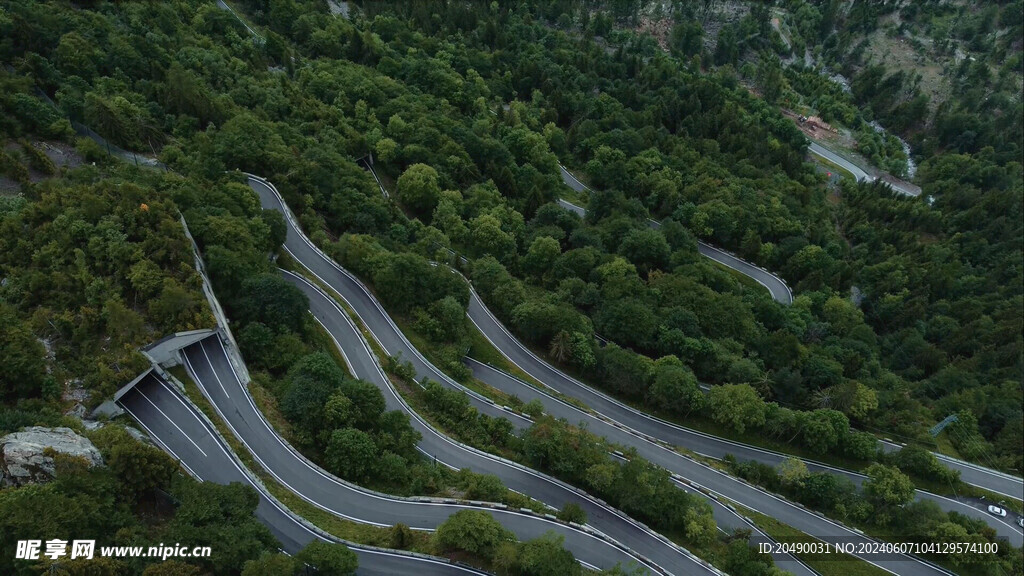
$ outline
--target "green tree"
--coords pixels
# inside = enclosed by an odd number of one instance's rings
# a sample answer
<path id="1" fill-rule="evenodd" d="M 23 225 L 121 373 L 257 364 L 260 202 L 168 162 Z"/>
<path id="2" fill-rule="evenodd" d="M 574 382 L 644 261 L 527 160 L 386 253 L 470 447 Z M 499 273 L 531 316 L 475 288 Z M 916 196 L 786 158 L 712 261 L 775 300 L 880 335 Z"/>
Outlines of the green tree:
<path id="1" fill-rule="evenodd" d="M 651 348 L 657 332 L 659 321 L 651 307 L 642 301 L 631 298 L 622 298 L 617 300 L 609 301 L 602 305 L 594 317 L 595 327 L 601 335 L 624 346 L 645 350 Z"/>
<path id="2" fill-rule="evenodd" d="M 270 356 L 275 353 L 275 332 L 261 322 L 254 321 L 247 324 L 237 333 L 238 345 L 247 362 L 252 365 L 266 367 Z"/>
<path id="3" fill-rule="evenodd" d="M 380 390 L 373 384 L 362 380 L 345 379 L 339 389 L 352 401 L 353 409 L 352 413 L 356 426 L 366 430 L 375 426 L 386 408 L 386 402 Z"/>
<path id="4" fill-rule="evenodd" d="M 301 333 L 309 306 L 308 297 L 297 287 L 278 274 L 265 273 L 248 279 L 243 283 L 237 304 L 239 318 L 247 322 L 258 321 L 274 330 Z"/>
<path id="5" fill-rule="evenodd" d="M 390 138 L 384 137 L 375 144 L 376 159 L 385 164 L 389 163 L 395 159 L 399 150 L 398 144 Z"/>
<path id="6" fill-rule="evenodd" d="M 426 259 L 419 255 L 408 253 L 392 254 L 373 271 L 374 285 L 383 303 L 391 309 L 404 313 L 417 306 L 425 307 L 447 296 L 451 296 L 464 307 L 468 303 L 469 297 L 468 288 L 462 278 L 441 267 L 432 266 Z"/>
<path id="7" fill-rule="evenodd" d="M 507 490 L 501 479 L 494 475 L 488 474 L 475 474 L 466 491 L 466 497 L 470 499 L 491 502 L 500 502 L 506 498 Z"/>
<path id="8" fill-rule="evenodd" d="M 571 358 L 571 362 L 577 367 L 584 370 L 588 370 L 596 365 L 596 357 L 594 351 L 594 340 L 590 334 L 578 331 L 572 332 Z"/>
<path id="9" fill-rule="evenodd" d="M 867 432 L 851 431 L 841 441 L 841 445 L 843 452 L 851 457 L 863 460 L 870 460 L 874 458 L 878 450 L 878 442 L 875 436 Z"/>
<path id="10" fill-rule="evenodd" d="M 712 387 L 708 394 L 707 406 L 714 420 L 731 428 L 738 433 L 743 433 L 746 429 L 762 426 L 765 422 L 767 405 L 754 388 L 747 384 L 727 384 Z"/>
<path id="11" fill-rule="evenodd" d="M 806 464 L 800 459 L 793 457 L 787 457 L 784 461 L 777 466 L 779 477 L 783 484 L 789 487 L 796 488 L 801 488 L 806 478 L 809 474 Z"/>
<path id="12" fill-rule="evenodd" d="M 465 332 L 466 320 L 466 309 L 457 299 L 451 296 L 447 296 L 431 304 L 429 309 L 430 315 L 436 323 L 438 328 L 437 336 L 442 340 L 451 342 L 459 340 Z"/>
<path id="13" fill-rule="evenodd" d="M 850 388 L 848 392 L 850 398 L 846 405 L 846 413 L 856 420 L 863 420 L 878 408 L 878 400 L 876 391 L 858 382 L 851 382 Z"/>
<path id="14" fill-rule="evenodd" d="M 207 87 L 203 81 L 193 73 L 185 69 L 177 62 L 173 62 L 168 70 L 165 83 L 166 89 L 164 101 L 169 109 L 175 112 L 194 116 L 199 122 L 200 126 L 204 127 L 211 123 L 220 123 L 221 111 L 216 100 L 212 98 Z"/>
<path id="15" fill-rule="evenodd" d="M 292 557 L 282 553 L 273 553 L 265 552 L 257 558 L 247 561 L 244 565 L 240 576 L 294 576 L 298 568 L 296 560 Z"/>
<path id="16" fill-rule="evenodd" d="M 395 549 L 405 549 L 414 543 L 415 536 L 407 524 L 399 523 L 392 526 L 390 537 L 389 547 Z"/>
<path id="17" fill-rule="evenodd" d="M 54 58 L 58 68 L 70 75 L 76 75 L 86 78 L 90 78 L 96 74 L 96 67 L 101 58 L 95 45 L 76 31 L 72 31 L 62 36 L 54 51 Z"/>
<path id="18" fill-rule="evenodd" d="M 765 52 L 761 55 L 757 71 L 758 83 L 766 102 L 775 103 L 782 94 L 785 89 L 786 81 L 778 58 L 772 54 Z"/>
<path id="19" fill-rule="evenodd" d="M 344 374 L 331 357 L 324 353 L 314 353 L 302 358 L 292 366 L 288 373 L 288 385 L 281 402 L 282 413 L 304 433 L 303 441 L 311 442 L 325 430 L 325 408 L 331 397 L 346 379 Z"/>
<path id="20" fill-rule="evenodd" d="M 689 20 L 680 23 L 673 27 L 670 36 L 670 45 L 673 53 L 687 57 L 693 56 L 700 53 L 703 48 L 703 30 L 701 26 L 698 22 Z"/>
<path id="21" fill-rule="evenodd" d="M 879 463 L 873 463 L 864 472 L 868 478 L 863 485 L 864 494 L 876 509 L 875 519 L 880 524 L 886 524 L 891 518 L 890 514 L 894 508 L 910 503 L 914 499 L 915 487 L 910 478 L 895 468 Z"/>
<path id="22" fill-rule="evenodd" d="M 163 451 L 155 447 L 128 438 L 115 444 L 105 456 L 105 461 L 110 468 L 125 485 L 129 494 L 135 499 L 156 489 L 168 487 L 172 477 L 178 470 L 178 463 Z"/>
<path id="23" fill-rule="evenodd" d="M 694 542 L 705 545 L 711 543 L 717 535 L 718 528 L 715 522 L 711 512 L 707 505 L 699 506 L 693 505 L 686 509 L 683 519 L 684 528 L 687 539 Z"/>
<path id="24" fill-rule="evenodd" d="M 586 319 L 574 310 L 546 302 L 534 301 L 526 301 L 515 308 L 512 312 L 512 325 L 529 341 L 547 345 L 555 335 L 562 331 L 572 332 L 577 331 L 589 332 Z"/>
<path id="25" fill-rule="evenodd" d="M 522 260 L 522 264 L 524 271 L 540 281 L 551 272 L 552 265 L 561 254 L 561 249 L 558 241 L 549 236 L 538 236 L 531 244 L 526 254 Z"/>
<path id="26" fill-rule="evenodd" d="M 669 262 L 669 255 L 673 252 L 662 233 L 648 228 L 633 229 L 623 238 L 623 242 L 618 247 L 618 252 L 634 263 L 639 271 L 645 275 L 654 270 L 665 270 Z"/>
<path id="27" fill-rule="evenodd" d="M 739 49 L 734 26 L 730 24 L 724 24 L 720 30 L 718 35 L 714 59 L 716 65 L 736 64 L 739 56 Z"/>
<path id="28" fill-rule="evenodd" d="M 434 537 L 438 547 L 443 551 L 462 550 L 486 559 L 493 558 L 498 546 L 505 542 L 514 542 L 514 535 L 504 527 L 487 512 L 476 510 L 462 510 L 452 515 L 438 527 Z"/>
<path id="29" fill-rule="evenodd" d="M 281 211 L 270 209 L 263 209 L 260 214 L 260 218 L 266 225 L 269 233 L 267 236 L 265 250 L 272 253 L 277 252 L 285 242 L 287 235 L 288 226 Z"/>
<path id="30" fill-rule="evenodd" d="M 371 437 L 361 430 L 347 428 L 334 431 L 331 435 L 325 451 L 325 460 L 329 470 L 343 478 L 356 481 L 365 480 L 372 471 L 377 457 L 378 451 Z"/>
<path id="31" fill-rule="evenodd" d="M 653 379 L 647 394 L 647 401 L 658 408 L 678 414 L 687 414 L 694 410 L 698 410 L 703 406 L 704 396 L 699 387 L 696 377 L 690 369 L 683 365 L 656 365 Z"/>
<path id="32" fill-rule="evenodd" d="M 39 396 L 46 373 L 45 364 L 46 351 L 25 325 L 18 320 L 14 309 L 0 302 L 0 357 L 3 357 L 4 369 L 0 371 L 0 395 L 9 400 Z"/>
<path id="33" fill-rule="evenodd" d="M 199 311 L 203 309 L 203 304 L 195 292 L 191 291 L 172 278 L 165 278 L 159 297 L 148 301 L 148 312 L 151 320 L 164 332 L 173 332 L 198 328 L 191 322 L 197 318 Z"/>
<path id="34" fill-rule="evenodd" d="M 636 353 L 613 344 L 598 349 L 596 365 L 597 375 L 602 383 L 614 391 L 634 397 L 642 398 L 647 392 L 653 370 L 652 362 L 647 358 Z"/>
<path id="35" fill-rule="evenodd" d="M 557 333 L 552 339 L 549 348 L 549 354 L 556 362 L 563 363 L 572 358 L 572 338 L 570 334 L 564 330 Z"/>
<path id="36" fill-rule="evenodd" d="M 841 440 L 849 431 L 849 423 L 845 415 L 835 410 L 825 410 L 819 409 L 802 415 L 802 431 L 803 443 L 813 451 L 822 454 L 829 452 L 838 445 Z"/>
<path id="37" fill-rule="evenodd" d="M 268 528 L 257 519 L 255 513 L 259 500 L 257 492 L 251 487 L 236 482 L 226 486 L 213 483 L 188 483 L 180 486 L 173 493 L 180 503 L 164 535 L 165 541 L 187 542 L 195 546 L 208 546 L 221 551 L 208 558 L 196 559 L 196 563 L 204 570 L 214 573 L 238 573 L 247 560 L 258 557 L 262 552 L 276 552 L 278 544 Z"/>
<path id="38" fill-rule="evenodd" d="M 435 169 L 425 164 L 413 164 L 402 173 L 397 182 L 397 191 L 400 201 L 409 208 L 418 214 L 428 215 L 432 213 L 437 205 L 441 191 L 438 181 L 438 174 Z"/>
<path id="39" fill-rule="evenodd" d="M 564 536 L 549 531 L 540 537 L 523 543 L 518 546 L 515 568 L 516 572 L 525 576 L 577 576 L 582 574 L 582 567 L 576 560 L 572 553 L 564 548 Z"/>
<path id="40" fill-rule="evenodd" d="M 469 226 L 470 238 L 474 252 L 481 256 L 492 256 L 500 261 L 507 261 L 515 254 L 516 246 L 516 239 L 502 228 L 500 220 L 490 214 L 484 214 L 471 220 Z"/>
<path id="41" fill-rule="evenodd" d="M 324 408 L 324 420 L 326 425 L 332 429 L 348 427 L 353 422 L 355 414 L 354 404 L 345 394 L 340 391 L 334 391 L 328 398 Z"/>
<path id="42" fill-rule="evenodd" d="M 749 533 L 746 537 L 734 538 L 728 543 L 723 560 L 723 569 L 732 574 L 739 574 L 773 576 L 782 576 L 785 572 L 771 565 L 771 559 L 758 554 L 756 549 L 749 545 Z"/>
<path id="43" fill-rule="evenodd" d="M 217 157 L 228 167 L 264 175 L 272 174 L 274 169 L 283 163 L 288 152 L 283 140 L 274 126 L 248 112 L 242 112 L 228 119 L 215 136 L 215 149 Z"/>
<path id="44" fill-rule="evenodd" d="M 379 450 L 392 452 L 413 461 L 418 455 L 416 447 L 421 439 L 421 434 L 411 426 L 409 415 L 401 411 L 393 410 L 382 413 L 377 419 L 374 437 L 375 444 Z"/>
<path id="45" fill-rule="evenodd" d="M 822 307 L 822 315 L 837 335 L 844 336 L 848 334 L 854 328 L 863 323 L 864 316 L 862 312 L 858 309 L 847 299 L 837 297 L 833 296 L 826 301 Z"/>
<path id="46" fill-rule="evenodd" d="M 325 542 L 320 540 L 314 540 L 305 546 L 300 552 L 295 555 L 295 561 L 306 564 L 316 569 L 316 574 L 326 576 L 349 576 L 355 573 L 358 566 L 358 556 L 347 547 L 341 544 Z"/>
<path id="47" fill-rule="evenodd" d="M 915 475 L 921 478 L 928 478 L 944 483 L 956 483 L 959 479 L 959 472 L 946 467 L 940 462 L 933 453 L 923 448 L 913 445 L 907 445 L 889 456 L 889 460 L 904 472 Z"/>
<path id="48" fill-rule="evenodd" d="M 567 522 L 572 522 L 583 525 L 587 523 L 587 515 L 585 510 L 577 504 L 573 502 L 566 502 L 560 510 L 557 515 L 560 520 Z"/>

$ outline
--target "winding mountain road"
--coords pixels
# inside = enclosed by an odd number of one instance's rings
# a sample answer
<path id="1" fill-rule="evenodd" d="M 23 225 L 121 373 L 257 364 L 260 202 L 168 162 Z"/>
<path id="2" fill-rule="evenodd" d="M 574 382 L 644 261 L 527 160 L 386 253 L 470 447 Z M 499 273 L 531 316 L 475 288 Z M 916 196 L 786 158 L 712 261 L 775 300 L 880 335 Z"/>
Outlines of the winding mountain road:
<path id="1" fill-rule="evenodd" d="M 636 432 L 719 460 L 727 454 L 732 454 L 741 460 L 754 460 L 776 466 L 790 456 L 783 454 L 720 438 L 650 416 L 582 383 L 547 363 L 515 338 L 486 307 L 473 290 L 468 311 L 469 317 L 491 344 L 521 370 L 553 390 L 580 401 L 595 412 Z M 963 502 L 919 490 L 917 497 L 934 501 L 945 510 L 952 510 L 986 522 L 994 528 L 999 536 L 1004 537 L 1015 546 L 1024 545 L 1024 533 L 1011 523 L 995 517 L 978 508 L 974 502 Z M 817 462 L 804 460 L 810 470 L 827 471 L 846 476 L 859 485 L 866 478 L 858 473 L 833 467 Z M 661 465 L 690 479 L 700 482 L 699 477 L 691 468 L 686 459 L 674 463 L 658 461 Z M 785 511 L 780 509 L 777 513 L 763 512 L 812 535 L 817 533 L 785 519 L 798 520 L 794 515 L 781 516 Z M 482 373 L 480 380 L 499 389 L 507 382 L 488 373 Z M 743 499 L 730 497 L 738 502 L 745 503 Z"/>
<path id="2" fill-rule="evenodd" d="M 232 367 L 219 337 L 213 336 L 182 349 L 186 369 L 236 437 L 244 444 L 261 466 L 281 484 L 314 506 L 344 519 L 379 526 L 391 526 L 401 522 L 417 530 L 433 530 L 455 512 L 468 509 L 485 510 L 523 541 L 539 537 L 548 531 L 554 531 L 565 538 L 565 545 L 586 566 L 609 568 L 619 563 L 626 565 L 636 562 L 651 569 L 656 567 L 633 556 L 599 536 L 550 519 L 519 511 L 506 509 L 501 505 L 483 505 L 450 499 L 404 498 L 377 493 L 336 478 L 308 460 L 281 438 L 265 419 Z"/>
<path id="3" fill-rule="evenodd" d="M 289 226 L 289 238 L 284 246 L 293 257 L 346 300 L 389 355 L 398 352 L 410 355 L 419 377 L 426 376 L 459 387 L 419 356 L 364 286 L 310 244 L 299 230 L 280 198 L 269 184 L 257 179 L 250 179 L 250 184 L 260 197 L 264 207 L 285 212 Z M 678 456 L 668 468 L 683 477 L 704 485 L 711 485 L 724 496 L 824 540 L 841 539 L 869 544 L 871 540 L 818 515 L 703 465 Z M 870 558 L 873 562 L 895 574 L 937 574 L 945 571 L 906 556 Z M 481 310 L 486 311 L 476 299 L 470 306 L 470 317 L 479 324 L 477 316 Z M 482 402 L 482 411 L 497 415 L 506 415 L 501 408 Z M 498 349 L 507 354 L 508 345 L 497 344 Z M 482 330 L 493 342 L 495 337 Z M 481 401 L 478 395 L 471 395 L 475 401 Z"/>
<path id="4" fill-rule="evenodd" d="M 698 240 L 698 252 L 702 255 L 742 274 L 752 279 L 767 289 L 775 301 L 788 305 L 792 303 L 793 299 L 791 290 L 782 279 L 764 269 L 743 260 L 730 253 L 706 243 Z M 580 181 L 563 166 L 559 165 L 561 177 L 564 183 L 576 191 L 589 191 L 588 187 Z M 558 204 L 564 208 L 577 214 L 582 218 L 586 218 L 586 209 L 563 199 L 557 199 Z M 660 229 L 660 222 L 648 219 L 648 225 L 654 229 Z"/>
<path id="5" fill-rule="evenodd" d="M 425 455 L 453 468 L 468 468 L 479 473 L 492 474 L 500 478 L 507 487 L 557 508 L 571 501 L 578 505 L 588 514 L 588 524 L 675 574 L 712 573 L 663 537 L 641 527 L 631 519 L 567 484 L 519 465 L 464 445 L 440 433 L 419 416 L 396 391 L 361 334 L 344 311 L 321 289 L 300 276 L 282 270 L 286 279 L 301 290 L 309 298 L 311 314 L 331 336 L 343 354 L 354 376 L 374 384 L 384 395 L 388 409 L 401 411 L 409 415 L 411 424 L 422 436 L 419 448 Z"/>
<path id="6" fill-rule="evenodd" d="M 998 494 L 1018 499 L 1024 499 L 1024 479 L 974 464 L 936 453 L 936 457 L 949 467 L 960 472 L 961 480 L 969 484 L 980 487 Z M 700 253 L 753 279 L 769 290 L 775 300 L 784 304 L 792 304 L 793 297 L 789 287 L 781 279 L 767 271 L 703 242 L 698 242 L 698 248 Z M 562 166 L 560 167 L 563 181 L 574 190 L 581 191 L 590 189 Z M 557 204 L 583 218 L 586 216 L 586 209 L 560 198 Z M 903 446 L 889 441 L 880 440 L 880 446 L 887 451 L 895 451 Z M 656 229 L 661 225 L 657 222 L 648 219 L 649 226 Z M 833 153 L 814 144 L 829 155 Z M 865 178 L 871 177 L 862 172 Z"/>
<path id="7" fill-rule="evenodd" d="M 247 474 L 207 422 L 176 388 L 154 374 L 151 373 L 119 399 L 118 404 L 134 418 L 154 442 L 176 459 L 196 480 L 227 484 L 236 482 L 253 487 L 260 494 L 255 516 L 268 527 L 281 544 L 283 551 L 293 555 L 314 540 L 338 542 L 312 529 L 283 507 Z M 369 576 L 400 575 L 415 573 L 427 576 L 451 576 L 482 575 L 486 572 L 437 559 L 413 556 L 397 552 L 363 547 L 345 542 L 360 558 L 357 574 Z"/>
<path id="8" fill-rule="evenodd" d="M 400 409 L 409 413 L 412 424 L 424 435 L 420 447 L 424 452 L 450 465 L 470 468 L 478 472 L 495 474 L 510 488 L 557 507 L 567 496 L 585 509 L 591 524 L 662 565 L 669 562 L 657 556 L 658 548 L 650 552 L 642 546 L 634 547 L 637 537 L 634 529 L 624 533 L 604 528 L 611 519 L 607 510 L 576 494 L 548 486 L 532 471 L 517 470 L 495 462 L 493 457 L 470 454 L 465 448 L 439 434 L 417 416 L 394 391 L 359 333 L 345 314 L 321 288 L 292 273 L 283 272 L 286 279 L 298 287 L 309 297 L 311 312 L 337 342 L 355 375 L 377 385 L 386 398 L 389 409 Z M 412 361 L 418 378 L 426 377 L 456 388 L 463 389 L 430 363 L 408 341 L 365 287 L 357 279 L 317 250 L 297 227 L 279 196 L 269 183 L 251 177 L 249 183 L 259 196 L 264 207 L 284 211 L 289 227 L 284 249 L 297 261 L 340 296 L 356 313 L 388 355 L 401 354 L 402 358 Z M 471 392 L 469 401 L 478 410 L 491 416 L 509 418 L 516 428 L 523 429 L 530 425 L 530 419 L 496 405 L 488 399 Z M 739 515 L 712 500 L 716 523 L 728 528 L 752 528 Z M 777 562 L 795 574 L 806 576 L 814 573 L 790 555 L 774 555 Z M 755 529 L 751 542 L 771 540 Z M 668 560 L 677 560 L 674 554 Z"/>

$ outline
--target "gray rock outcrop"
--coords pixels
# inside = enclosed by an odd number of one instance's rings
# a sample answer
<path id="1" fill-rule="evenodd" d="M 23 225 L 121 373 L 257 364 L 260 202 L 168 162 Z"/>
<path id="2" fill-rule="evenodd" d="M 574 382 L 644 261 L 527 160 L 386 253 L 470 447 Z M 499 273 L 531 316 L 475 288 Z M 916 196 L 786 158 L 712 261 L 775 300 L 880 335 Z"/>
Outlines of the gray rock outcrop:
<path id="1" fill-rule="evenodd" d="M 84 458 L 92 466 L 103 466 L 103 460 L 99 451 L 88 439 L 65 427 L 54 428 L 30 427 L 23 430 L 0 438 L 0 486 L 18 486 L 30 483 L 46 482 L 55 476 L 54 460 L 49 448 L 56 452 Z"/>

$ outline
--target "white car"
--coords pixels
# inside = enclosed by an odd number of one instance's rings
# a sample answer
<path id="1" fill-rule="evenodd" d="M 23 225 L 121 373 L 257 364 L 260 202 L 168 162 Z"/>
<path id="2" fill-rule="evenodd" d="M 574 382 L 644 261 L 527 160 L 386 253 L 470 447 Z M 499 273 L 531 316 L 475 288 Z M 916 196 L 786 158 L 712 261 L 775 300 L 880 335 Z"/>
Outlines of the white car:
<path id="1" fill-rule="evenodd" d="M 1024 517 L 1019 517 L 1017 520 L 1017 525 L 1023 528 L 1024 528 Z"/>
<path id="2" fill-rule="evenodd" d="M 993 505 L 989 505 L 987 509 L 989 513 L 999 517 L 1006 517 L 1007 513 L 1005 509 Z"/>

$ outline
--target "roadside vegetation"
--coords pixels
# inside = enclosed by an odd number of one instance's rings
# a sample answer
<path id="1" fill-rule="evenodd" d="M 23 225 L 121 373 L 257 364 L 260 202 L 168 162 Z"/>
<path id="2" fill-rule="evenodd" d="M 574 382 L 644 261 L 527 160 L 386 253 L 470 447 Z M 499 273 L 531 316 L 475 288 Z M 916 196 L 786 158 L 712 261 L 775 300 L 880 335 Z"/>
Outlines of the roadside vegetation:
<path id="1" fill-rule="evenodd" d="M 894 466 L 876 463 L 864 470 L 867 478 L 859 488 L 846 478 L 825 472 L 809 472 L 804 464 L 796 459 L 788 459 L 777 467 L 753 462 L 740 463 L 729 456 L 727 463 L 734 474 L 850 525 L 859 527 L 869 534 L 884 540 L 908 542 L 962 542 L 977 545 L 997 543 L 997 553 L 927 554 L 921 556 L 942 562 L 947 568 L 968 574 L 1016 574 L 1024 570 L 1024 562 L 1020 550 L 1000 541 L 995 532 L 984 520 L 975 519 L 956 512 L 945 512 L 932 500 L 914 500 L 915 486 L 909 477 Z M 942 474 L 942 468 L 930 453 L 918 450 L 913 458 L 915 468 L 924 467 L 937 474 Z M 906 455 L 902 461 L 907 464 L 909 459 Z"/>
<path id="2" fill-rule="evenodd" d="M 117 145 L 156 149 L 173 168 L 212 179 L 234 167 L 272 178 L 314 239 L 364 233 L 394 252 L 412 251 L 435 260 L 450 246 L 473 258 L 492 257 L 529 285 L 541 286 L 563 325 L 538 326 L 527 339 L 581 356 L 567 358 L 602 373 L 592 331 L 649 357 L 675 356 L 703 382 L 756 386 L 759 396 L 797 410 L 838 410 L 860 427 L 928 443 L 927 428 L 951 413 L 966 412 L 957 446 L 964 456 L 1006 469 L 1020 469 L 1020 392 L 999 383 L 1021 379 L 1016 359 L 1020 290 L 1000 277 L 1020 231 L 1008 213 L 988 213 L 1020 196 L 1020 172 L 1006 165 L 1015 139 L 995 125 L 975 133 L 991 142 L 996 154 L 986 158 L 978 141 L 969 149 L 939 147 L 921 169 L 926 194 L 936 203 L 898 199 L 916 217 L 903 226 L 871 226 L 893 232 L 912 226 L 892 251 L 878 250 L 855 223 L 881 217 L 885 193 L 866 192 L 838 209 L 849 215 L 837 231 L 819 179 L 803 163 L 803 135 L 768 103 L 745 90 L 728 64 L 775 46 L 766 11 L 752 10 L 740 20 L 735 50 L 724 42 L 719 60 L 686 43 L 666 54 L 650 37 L 623 30 L 630 10 L 589 13 L 570 3 L 563 19 L 529 7 L 461 12 L 449 6 L 436 21 L 425 7 L 373 5 L 354 21 L 332 16 L 312 3 L 239 3 L 249 19 L 266 29 L 267 43 L 256 46 L 235 16 L 206 3 L 165 4 L 146 18 L 160 24 L 160 67 L 142 68 L 140 51 L 129 57 L 105 47 L 115 39 L 133 39 L 136 5 L 95 13 L 125 25 L 101 39 L 75 30 L 88 11 L 55 23 L 38 2 L 5 7 L 14 42 L 8 51 L 15 73 L 53 96 L 62 114 L 87 123 Z M 793 307 L 782 308 L 699 259 L 693 247 L 697 238 L 713 242 L 782 274 L 799 295 Z M 591 221 L 581 226 L 547 204 L 561 193 L 557 159 L 581 168 L 600 191 L 591 198 Z M 369 154 L 395 185 L 400 211 L 382 197 L 374 179 L 352 160 Z M 35 127 L 47 128 L 60 118 L 20 97 L 16 103 Z M 955 217 L 967 185 L 988 192 L 969 218 Z M 511 292 L 493 304 L 507 321 L 522 296 Z M 418 305 L 422 319 L 455 311 L 432 300 Z M 953 258 L 938 271 L 931 255 L 940 244 Z M 646 215 L 670 221 L 660 233 L 645 230 Z M 211 256 L 211 273 L 228 278 L 234 272 Z M 464 40 L 441 47 L 432 41 L 458 32 Z M 533 303 L 520 309 L 521 324 L 542 309 Z M 946 277 L 945 293 L 922 279 Z M 119 83 L 108 80 L 131 65 L 133 73 Z M 557 68 L 565 79 L 556 84 L 543 81 Z M 637 321 L 619 325 L 616 319 L 631 312 Z M 847 296 L 855 284 L 861 296 L 855 303 Z M 956 287 L 974 276 L 987 280 Z M 490 46 L 506 46 L 500 59 Z"/>
<path id="3" fill-rule="evenodd" d="M 1024 470 L 1022 370 L 1024 299 L 1019 263 L 1022 238 L 1021 3 L 909 3 L 780 1 L 785 38 L 776 33 L 768 5 L 745 4 L 712 33 L 716 2 L 680 3 L 657 9 L 642 1 L 491 4 L 366 3 L 345 19 L 312 0 L 244 0 L 232 3 L 264 36 L 255 40 L 235 15 L 208 1 L 66 3 L 0 0 L 0 181 L 0 431 L 71 422 L 72 391 L 84 390 L 89 410 L 147 366 L 136 348 L 170 332 L 213 325 L 178 217 L 185 217 L 269 408 L 275 406 L 290 440 L 337 475 L 401 494 L 465 491 L 490 479 L 437 471 L 412 451 L 416 437 L 401 414 L 387 411 L 373 386 L 349 378 L 267 256 L 280 247 L 286 226 L 278 213 L 263 211 L 234 169 L 272 179 L 316 244 L 374 285 L 382 301 L 428 343 L 442 369 L 466 377 L 461 358 L 475 343 L 465 329 L 466 285 L 429 261 L 450 261 L 449 248 L 470 259 L 464 271 L 502 322 L 554 363 L 631 403 L 685 421 L 703 421 L 731 434 L 755 434 L 810 454 L 958 482 L 913 448 L 891 457 L 876 454 L 873 433 L 893 437 L 1017 474 Z M 910 143 L 922 197 L 900 198 L 881 185 L 842 183 L 834 205 L 822 178 L 804 161 L 806 139 L 777 107 L 804 107 L 856 132 L 860 151 L 885 169 L 906 164 L 902 145 L 870 127 L 872 120 Z M 711 242 L 782 275 L 797 297 L 788 307 L 698 256 L 696 240 Z M 941 102 L 913 72 L 890 69 L 869 56 L 881 37 L 929 48 L 949 86 Z M 612 496 L 620 470 L 607 468 L 609 485 L 600 488 L 585 470 L 605 464 L 535 448 L 523 460 Z M 557 171 L 561 160 L 594 186 L 586 222 L 551 203 L 565 192 Z M 504 442 L 503 424 L 451 421 L 473 442 Z M 164 172 L 119 165 L 110 155 L 120 147 L 160 157 Z M 849 80 L 849 92 L 823 80 L 823 69 L 782 63 L 805 52 Z M 504 543 L 487 559 L 511 572 L 532 573 Z M 641 31 L 651 10 L 672 22 L 663 38 Z M 394 192 L 388 200 L 357 159 L 371 160 Z M 53 161 L 44 143 L 73 150 L 78 169 Z M 957 415 L 937 442 L 928 430 L 949 415 Z M 111 146 L 72 135 L 85 124 Z M 939 519 L 928 530 L 951 523 L 984 538 L 979 528 Z M 111 508 L 108 514 L 130 528 L 136 521 Z M 546 421 L 548 434 L 577 434 Z M 24 489 L 5 489 L 0 496 L 20 499 Z M 648 216 L 664 222 L 661 231 L 647 228 Z M 72 490 L 60 477 L 47 490 Z"/>

